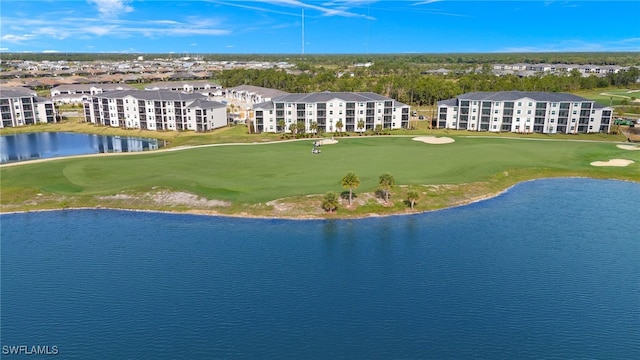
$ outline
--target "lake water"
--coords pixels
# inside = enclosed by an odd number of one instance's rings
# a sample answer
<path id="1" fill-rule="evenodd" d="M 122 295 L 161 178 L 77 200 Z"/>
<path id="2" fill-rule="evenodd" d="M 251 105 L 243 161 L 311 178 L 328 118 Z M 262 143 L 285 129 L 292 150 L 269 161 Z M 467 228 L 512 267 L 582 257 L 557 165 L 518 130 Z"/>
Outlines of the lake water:
<path id="1" fill-rule="evenodd" d="M 99 135 L 61 132 L 41 132 L 0 136 L 0 163 L 3 163 L 36 159 L 113 152 L 134 152 L 158 149 L 159 141 L 154 139 L 130 137 Z"/>
<path id="2" fill-rule="evenodd" d="M 639 183 L 585 179 L 554 179 L 521 183 L 497 198 L 462 207 L 417 215 L 330 221 L 303 221 L 248 219 L 102 210 L 75 210 L 1 215 L 2 341 L 5 356 L 14 345 L 54 347 L 64 359 L 176 359 L 355 359 L 640 359 L 640 236 L 638 224 Z"/>

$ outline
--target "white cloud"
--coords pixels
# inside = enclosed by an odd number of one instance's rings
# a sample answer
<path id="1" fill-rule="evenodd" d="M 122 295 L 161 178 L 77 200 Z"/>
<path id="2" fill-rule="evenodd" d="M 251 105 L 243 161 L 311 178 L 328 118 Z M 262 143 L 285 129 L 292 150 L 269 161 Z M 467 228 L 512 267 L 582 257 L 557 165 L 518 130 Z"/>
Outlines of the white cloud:
<path id="1" fill-rule="evenodd" d="M 55 50 L 45 50 L 41 52 L 45 53 L 58 53 L 61 51 Z"/>
<path id="2" fill-rule="evenodd" d="M 7 51 L 10 49 L 6 47 L 2 47 L 1 46 L 0 51 Z"/>
<path id="3" fill-rule="evenodd" d="M 109 18 L 117 17 L 122 14 L 132 12 L 133 8 L 128 5 L 129 0 L 86 0 L 91 4 L 95 4 L 101 16 Z"/>
<path id="4" fill-rule="evenodd" d="M 7 42 L 14 43 L 18 43 L 26 41 L 35 38 L 35 35 L 31 34 L 16 35 L 12 34 L 6 34 L 1 37 L 2 40 Z"/>

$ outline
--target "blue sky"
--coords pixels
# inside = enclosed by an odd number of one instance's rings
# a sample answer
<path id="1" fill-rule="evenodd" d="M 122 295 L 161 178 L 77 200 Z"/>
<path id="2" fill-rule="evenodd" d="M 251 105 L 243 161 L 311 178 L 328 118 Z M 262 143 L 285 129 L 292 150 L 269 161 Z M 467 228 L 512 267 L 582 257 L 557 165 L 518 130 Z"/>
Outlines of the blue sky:
<path id="1" fill-rule="evenodd" d="M 1 0 L 0 5 L 0 52 L 92 52 L 157 53 L 301 54 L 410 53 L 615 51 L 640 51 L 640 1 L 449 1 L 445 0 L 387 1 L 363 0 L 257 0 L 251 1 L 221 0 Z"/>

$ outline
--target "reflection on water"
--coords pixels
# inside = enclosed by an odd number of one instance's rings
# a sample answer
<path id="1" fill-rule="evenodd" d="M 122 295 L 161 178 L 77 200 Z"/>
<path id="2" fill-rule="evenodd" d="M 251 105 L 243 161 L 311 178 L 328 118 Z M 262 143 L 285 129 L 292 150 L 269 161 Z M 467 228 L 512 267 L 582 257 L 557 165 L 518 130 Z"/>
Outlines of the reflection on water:
<path id="1" fill-rule="evenodd" d="M 57 132 L 43 132 L 36 133 L 19 134 L 0 136 L 0 163 L 4 163 L 37 159 L 112 152 L 136 152 L 158 149 L 161 145 L 158 140 L 154 139 L 129 137 L 85 134 Z"/>

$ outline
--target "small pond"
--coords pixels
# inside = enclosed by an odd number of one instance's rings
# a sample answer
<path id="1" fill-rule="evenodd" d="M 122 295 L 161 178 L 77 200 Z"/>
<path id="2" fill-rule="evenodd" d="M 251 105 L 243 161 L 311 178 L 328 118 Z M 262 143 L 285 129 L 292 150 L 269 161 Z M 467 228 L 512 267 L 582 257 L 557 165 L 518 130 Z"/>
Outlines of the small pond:
<path id="1" fill-rule="evenodd" d="M 79 155 L 115 152 L 137 152 L 157 149 L 165 143 L 157 139 L 115 136 L 59 132 L 40 132 L 0 136 L 0 163 L 19 162 L 19 161 Z"/>

